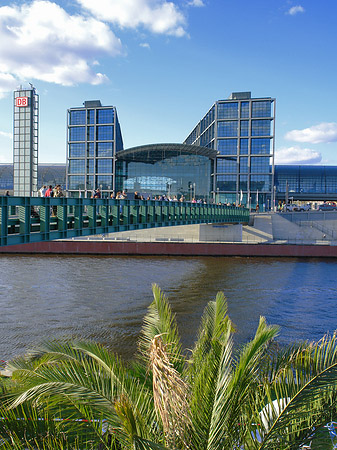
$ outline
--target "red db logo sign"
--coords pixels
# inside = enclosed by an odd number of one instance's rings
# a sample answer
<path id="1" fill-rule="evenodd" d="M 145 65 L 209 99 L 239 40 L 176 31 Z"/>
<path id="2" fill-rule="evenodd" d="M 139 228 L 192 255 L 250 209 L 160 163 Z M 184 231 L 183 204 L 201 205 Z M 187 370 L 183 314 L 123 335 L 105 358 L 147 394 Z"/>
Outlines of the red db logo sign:
<path id="1" fill-rule="evenodd" d="M 16 100 L 15 106 L 20 107 L 27 107 L 28 105 L 28 97 L 17 97 Z"/>

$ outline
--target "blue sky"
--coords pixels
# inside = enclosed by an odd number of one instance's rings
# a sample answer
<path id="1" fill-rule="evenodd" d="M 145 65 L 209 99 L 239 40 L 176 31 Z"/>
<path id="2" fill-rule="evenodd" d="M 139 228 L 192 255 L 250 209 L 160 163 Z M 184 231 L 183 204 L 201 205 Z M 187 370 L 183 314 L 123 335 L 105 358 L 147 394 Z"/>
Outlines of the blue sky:
<path id="1" fill-rule="evenodd" d="M 289 163 L 337 165 L 336 75 L 337 71 L 336 49 L 337 33 L 336 29 L 337 3 L 333 0 L 195 0 L 110 0 L 0 1 L 0 162 L 12 162 L 12 92 L 18 85 L 33 82 L 40 96 L 40 139 L 39 162 L 66 162 L 66 110 L 70 107 L 81 106 L 85 100 L 100 99 L 104 105 L 117 106 L 125 148 L 155 142 L 182 142 L 215 101 L 227 98 L 233 91 L 251 91 L 253 97 L 276 97 L 276 163 Z"/>

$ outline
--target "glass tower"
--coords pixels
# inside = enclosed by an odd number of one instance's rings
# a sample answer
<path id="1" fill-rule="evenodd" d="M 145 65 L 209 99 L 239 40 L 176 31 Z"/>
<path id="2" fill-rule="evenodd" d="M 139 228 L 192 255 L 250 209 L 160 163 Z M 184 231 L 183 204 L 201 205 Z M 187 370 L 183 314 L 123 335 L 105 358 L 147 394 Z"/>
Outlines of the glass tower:
<path id="1" fill-rule="evenodd" d="M 39 97 L 32 84 L 30 89 L 26 89 L 20 88 L 14 92 L 14 102 L 13 155 L 14 181 L 13 192 L 14 196 L 32 196 L 37 195 L 38 145 L 39 109 Z"/>
<path id="2" fill-rule="evenodd" d="M 99 188 L 104 196 L 108 196 L 111 192 L 115 192 L 117 188 L 118 169 L 116 159 L 116 154 L 123 149 L 123 143 L 120 126 L 117 115 L 117 109 L 113 106 L 102 106 L 100 100 L 94 101 L 85 101 L 83 107 L 68 109 L 67 169 L 67 190 L 71 196 L 75 196 L 82 195 L 90 197 L 92 191 Z"/>
<path id="3" fill-rule="evenodd" d="M 249 207 L 255 207 L 258 203 L 261 210 L 272 208 L 274 201 L 273 181 L 274 175 L 275 106 L 275 99 L 269 97 L 261 98 L 251 98 L 251 92 L 232 93 L 228 99 L 216 101 L 205 116 L 196 126 L 184 142 L 188 144 L 194 144 L 218 150 L 216 161 L 212 195 L 216 202 L 242 204 Z"/>

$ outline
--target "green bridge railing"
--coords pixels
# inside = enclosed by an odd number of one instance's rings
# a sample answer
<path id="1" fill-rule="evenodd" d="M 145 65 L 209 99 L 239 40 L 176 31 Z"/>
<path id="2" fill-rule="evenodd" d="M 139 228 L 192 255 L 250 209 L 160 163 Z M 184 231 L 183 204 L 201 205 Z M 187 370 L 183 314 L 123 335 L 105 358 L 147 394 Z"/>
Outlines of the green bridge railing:
<path id="1" fill-rule="evenodd" d="M 20 244 L 45 241 L 139 229 L 203 223 L 249 223 L 249 212 L 246 208 L 209 204 L 199 204 L 159 201 L 102 199 L 68 198 L 5 197 L 0 197 L 0 246 Z"/>

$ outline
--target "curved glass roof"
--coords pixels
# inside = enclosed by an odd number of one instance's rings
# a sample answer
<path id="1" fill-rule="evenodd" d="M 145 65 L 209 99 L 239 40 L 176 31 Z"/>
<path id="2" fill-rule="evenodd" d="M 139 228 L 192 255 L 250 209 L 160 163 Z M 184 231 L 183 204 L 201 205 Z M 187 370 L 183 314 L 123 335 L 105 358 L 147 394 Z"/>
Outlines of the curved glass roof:
<path id="1" fill-rule="evenodd" d="M 213 160 L 216 156 L 218 151 L 211 149 L 195 145 L 164 143 L 163 143 L 158 144 L 152 144 L 135 147 L 118 152 L 116 156 L 120 160 L 140 162 L 151 163 L 155 163 L 161 160 L 181 155 L 192 155 L 203 156 Z"/>

